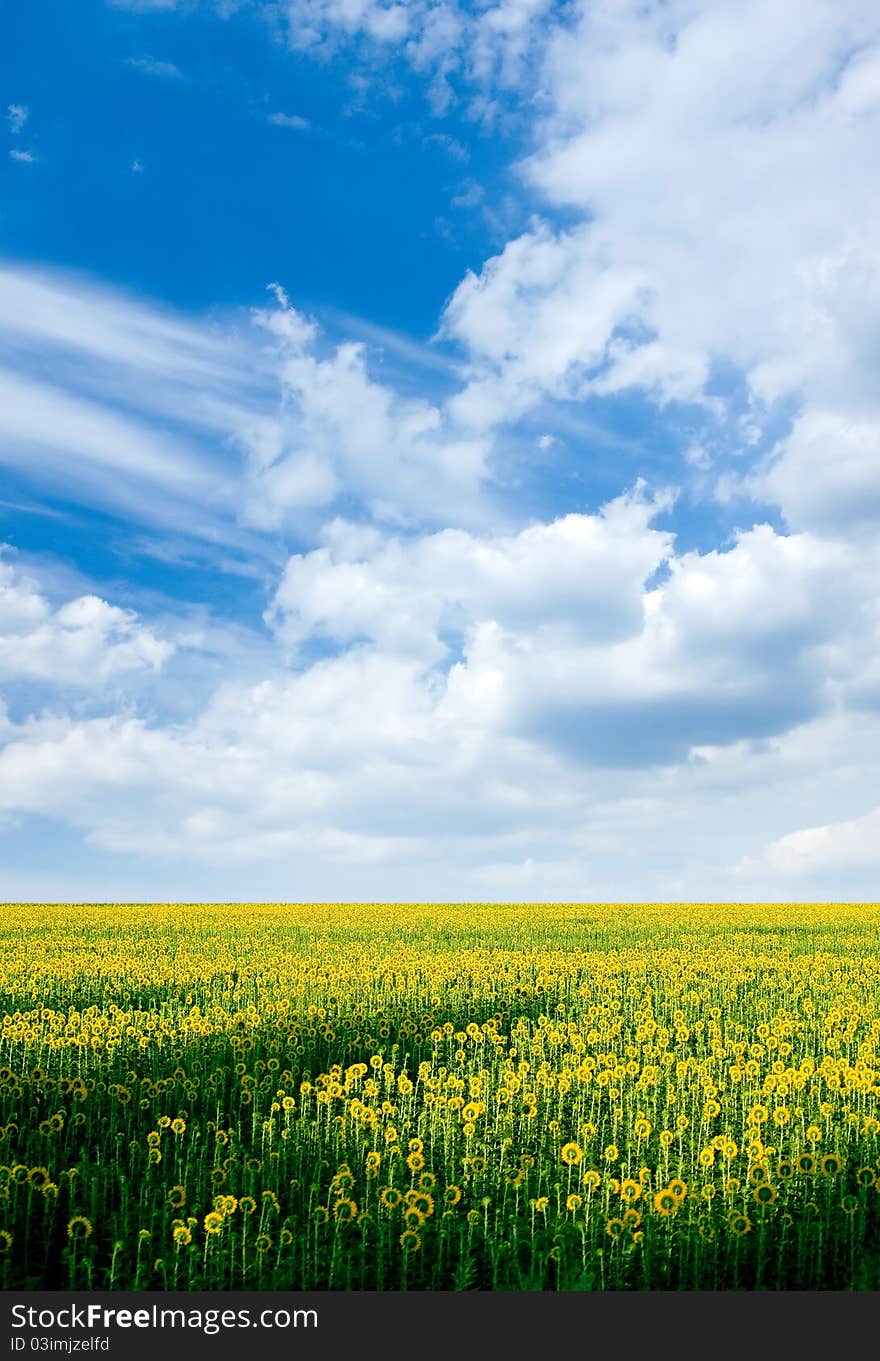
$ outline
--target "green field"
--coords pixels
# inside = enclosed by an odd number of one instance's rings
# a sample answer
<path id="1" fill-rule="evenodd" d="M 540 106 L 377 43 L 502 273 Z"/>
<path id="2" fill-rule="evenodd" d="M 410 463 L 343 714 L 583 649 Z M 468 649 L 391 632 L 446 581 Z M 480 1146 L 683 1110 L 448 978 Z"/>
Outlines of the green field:
<path id="1" fill-rule="evenodd" d="M 4 1288 L 165 1289 L 880 1289 L 880 908 L 876 905 L 182 905 L 5 907 L 0 961 L 0 1280 Z"/>

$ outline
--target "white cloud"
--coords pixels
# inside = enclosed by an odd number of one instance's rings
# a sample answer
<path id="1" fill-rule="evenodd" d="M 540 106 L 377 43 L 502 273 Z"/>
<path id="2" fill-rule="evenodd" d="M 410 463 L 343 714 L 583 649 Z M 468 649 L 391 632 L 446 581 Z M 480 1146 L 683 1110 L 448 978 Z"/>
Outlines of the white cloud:
<path id="1" fill-rule="evenodd" d="M 21 132 L 29 116 L 29 110 L 27 106 L 19 104 L 9 104 L 7 108 L 7 116 L 12 134 L 16 135 Z"/>
<path id="2" fill-rule="evenodd" d="M 115 676 L 138 670 L 158 671 L 173 651 L 173 646 L 140 624 L 134 611 L 118 608 L 93 595 L 82 596 L 53 608 L 34 580 L 18 572 L 8 559 L 0 557 L 0 680 L 46 681 L 62 687 L 92 688 Z"/>
<path id="3" fill-rule="evenodd" d="M 783 879 L 810 876 L 829 871 L 850 871 L 854 868 L 867 867 L 876 870 L 880 865 L 880 806 L 859 817 L 791 832 L 771 842 L 757 858 L 744 857 L 737 868 L 740 874 L 754 874 L 762 869 Z"/>
<path id="4" fill-rule="evenodd" d="M 294 130 L 305 131 L 310 130 L 311 124 L 309 120 L 301 116 L 288 114 L 281 112 L 277 112 L 269 115 L 267 120 L 270 124 Z"/>
<path id="5" fill-rule="evenodd" d="M 64 819 L 98 848 L 214 866 L 245 862 L 252 876 L 275 864 L 282 897 L 316 884 L 321 896 L 440 896 L 705 897 L 835 892 L 872 883 L 879 816 L 863 792 L 880 777 L 880 560 L 876 547 L 880 255 L 872 234 L 880 197 L 874 166 L 880 111 L 880 16 L 860 0 L 595 0 L 571 10 L 518 0 L 466 10 L 450 3 L 298 0 L 285 8 L 293 47 L 325 53 L 343 42 L 367 65 L 400 58 L 424 76 L 437 111 L 466 88 L 474 116 L 498 117 L 508 90 L 533 119 L 531 151 L 519 170 L 542 200 L 542 215 L 453 291 L 440 329 L 460 346 L 465 387 L 449 399 L 412 396 L 377 378 L 367 346 L 329 338 L 275 289 L 276 306 L 255 316 L 264 346 L 224 322 L 187 325 L 140 304 L 12 271 L 0 276 L 1 336 L 23 354 L 0 394 L 1 457 L 76 477 L 134 500 L 147 485 L 159 516 L 212 513 L 212 533 L 240 518 L 255 532 L 297 536 L 267 616 L 282 647 L 262 680 L 231 681 L 177 723 L 132 712 L 2 719 L 0 807 Z M 485 492 L 506 451 L 500 430 L 534 408 L 531 447 L 551 402 L 638 392 L 660 404 L 685 401 L 723 418 L 717 372 L 743 379 L 746 410 L 732 410 L 727 437 L 742 461 L 723 468 L 724 440 L 707 437 L 697 410 L 682 442 L 683 475 L 717 483 L 729 506 L 778 505 L 790 532 L 756 523 L 713 551 L 679 551 L 642 486 L 591 514 L 561 514 L 547 523 L 501 523 Z M 16 666 L 49 665 L 41 631 L 74 634 L 84 656 L 97 656 L 161 631 L 93 600 L 67 614 L 19 588 L 9 609 Z M 798 413 L 769 455 L 761 447 L 781 399 Z"/>
<path id="6" fill-rule="evenodd" d="M 543 115 L 535 128 L 536 150 L 522 165 L 524 177 L 556 209 L 581 213 L 582 223 L 561 229 L 539 221 L 457 288 L 445 315 L 444 330 L 463 345 L 470 361 L 470 384 L 454 405 L 455 414 L 481 427 L 522 412 L 545 395 L 568 398 L 643 388 L 661 400 L 701 401 L 713 366 L 720 361 L 746 374 L 760 426 L 762 405 L 793 396 L 821 411 L 874 406 L 880 259 L 870 228 L 880 208 L 880 192 L 872 167 L 880 123 L 880 17 L 860 0 L 756 3 L 642 3 L 609 1 L 580 8 L 576 22 L 551 37 L 541 77 Z"/>
<path id="7" fill-rule="evenodd" d="M 788 524 L 795 530 L 808 529 L 823 533 L 853 533 L 875 525 L 880 517 L 880 412 L 859 419 L 833 410 L 807 410 L 768 458 L 766 466 L 743 479 L 743 489 L 755 497 L 778 504 Z"/>
<path id="8" fill-rule="evenodd" d="M 29 151 L 12 148 L 9 153 L 11 159 L 20 163 L 33 164 L 37 162 L 37 157 Z"/>
<path id="9" fill-rule="evenodd" d="M 43 486 L 63 489 L 66 496 L 211 539 L 258 544 L 254 532 L 306 524 L 343 494 L 363 513 L 394 523 L 456 519 L 472 522 L 484 515 L 483 486 L 488 476 L 489 441 L 459 432 L 440 404 L 405 397 L 371 377 L 367 345 L 348 341 L 331 350 L 317 325 L 298 314 L 278 288 L 274 306 L 250 316 L 186 321 L 152 306 L 73 279 L 0 267 L 0 337 L 7 366 L 0 366 L 0 461 Z"/>
<path id="10" fill-rule="evenodd" d="M 470 113 L 491 120 L 495 111 L 490 91 L 496 88 L 512 92 L 522 81 L 526 71 L 533 69 L 552 29 L 553 0 L 504 0 L 474 9 L 450 0 L 408 0 L 384 4 L 379 0 L 288 0 L 282 9 L 286 17 L 288 42 L 292 50 L 324 53 L 343 46 L 362 66 L 399 57 L 428 78 L 428 97 L 434 112 L 441 114 L 462 97 L 456 86 L 463 82 L 468 91 Z"/>
<path id="11" fill-rule="evenodd" d="M 252 862 L 381 865 L 411 886 L 432 857 L 449 857 L 458 868 L 458 893 L 493 884 L 526 898 L 580 884 L 596 894 L 675 892 L 737 884 L 736 862 L 793 816 L 846 803 L 845 745 L 880 768 L 880 732 L 868 757 L 873 720 L 840 728 L 829 679 L 847 683 L 863 660 L 846 645 L 864 626 L 858 603 L 867 567 L 859 554 L 804 534 L 781 536 L 764 525 L 742 534 L 726 552 L 675 554 L 669 535 L 650 525 L 659 508 L 638 491 L 608 504 L 597 516 L 572 515 L 504 537 L 451 531 L 388 541 L 378 529 L 331 521 L 323 548 L 291 558 L 272 611 L 279 632 L 300 649 L 323 640 L 342 650 L 256 684 L 227 684 L 188 722 L 160 726 L 122 715 L 84 720 L 46 716 L 7 726 L 0 762 L 0 805 L 9 811 L 62 817 L 104 849 L 165 857 L 186 853 L 207 865 Z M 26 596 L 21 618 L 15 628 L 34 633 L 42 611 Z M 650 582 L 663 561 L 669 573 L 658 585 Z"/>
<path id="12" fill-rule="evenodd" d="M 243 441 L 248 457 L 248 495 L 241 513 L 246 524 L 264 529 L 283 525 L 292 514 L 329 506 L 341 491 L 358 499 L 373 517 L 388 522 L 467 520 L 480 514 L 481 486 L 488 476 L 489 442 L 458 431 L 440 406 L 421 399 L 404 398 L 369 375 L 366 346 L 357 342 L 343 342 L 326 358 L 318 356 L 319 329 L 291 307 L 282 290 L 276 290 L 277 308 L 256 314 L 256 320 L 272 335 L 283 400 L 279 414 L 255 422 Z"/>
<path id="13" fill-rule="evenodd" d="M 146 56 L 138 58 L 127 58 L 128 65 L 144 74 L 161 78 L 182 79 L 182 71 L 173 63 L 157 59 L 150 56 Z"/>
<path id="14" fill-rule="evenodd" d="M 548 525 L 535 525 L 515 535 L 480 536 L 454 529 L 408 540 L 391 539 L 336 520 L 326 529 L 327 546 L 289 560 L 268 617 L 285 643 L 296 646 L 316 636 L 344 645 L 367 639 L 390 654 L 420 657 L 428 664 L 446 658 L 449 650 L 445 637 L 460 641 L 488 621 L 516 633 L 539 632 L 550 640 L 556 631 L 569 640 L 604 644 L 638 630 L 643 618 L 642 584 L 671 553 L 671 535 L 648 527 L 651 520 L 667 502 L 654 503 L 636 494 L 611 503 L 596 516 L 568 515 Z"/>

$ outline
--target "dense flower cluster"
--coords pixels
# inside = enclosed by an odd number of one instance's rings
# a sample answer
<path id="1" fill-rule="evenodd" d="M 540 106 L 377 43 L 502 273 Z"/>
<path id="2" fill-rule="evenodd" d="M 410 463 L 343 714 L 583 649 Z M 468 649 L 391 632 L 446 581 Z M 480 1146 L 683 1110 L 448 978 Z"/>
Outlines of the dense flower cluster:
<path id="1" fill-rule="evenodd" d="M 880 1286 L 880 1060 L 880 910 L 873 906 L 377 905 L 65 907 L 19 906 L 8 911 L 0 961 L 0 1285 L 91 1288 L 561 1288 L 872 1287 Z"/>

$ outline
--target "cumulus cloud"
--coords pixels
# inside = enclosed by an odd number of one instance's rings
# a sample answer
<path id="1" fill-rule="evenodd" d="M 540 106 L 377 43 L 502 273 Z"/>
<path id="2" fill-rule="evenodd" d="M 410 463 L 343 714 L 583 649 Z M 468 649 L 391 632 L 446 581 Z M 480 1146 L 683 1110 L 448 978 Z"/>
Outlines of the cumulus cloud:
<path id="1" fill-rule="evenodd" d="M 345 341 L 324 358 L 319 351 L 319 327 L 292 307 L 282 289 L 275 285 L 277 307 L 255 313 L 255 320 L 269 333 L 283 397 L 279 411 L 270 418 L 255 421 L 243 441 L 247 456 L 248 493 L 241 513 L 246 524 L 264 529 L 283 525 L 293 513 L 330 506 L 342 492 L 358 499 L 372 517 L 384 522 L 470 518 L 480 513 L 481 483 L 486 479 L 490 442 L 459 430 L 442 407 L 423 399 L 400 397 L 393 389 L 371 378 L 364 343 Z"/>
<path id="2" fill-rule="evenodd" d="M 642 584 L 671 553 L 672 535 L 649 527 L 652 518 L 669 505 L 668 497 L 653 501 L 640 494 L 642 488 L 605 506 L 597 516 L 569 514 L 552 523 L 532 526 L 515 535 L 480 536 L 453 528 L 407 540 L 386 537 L 337 520 L 326 529 L 327 545 L 289 560 L 268 616 L 282 641 L 295 646 L 315 636 L 346 645 L 365 639 L 390 653 L 422 657 L 428 663 L 450 655 L 446 637 L 459 643 L 488 621 L 503 629 L 605 643 L 638 630 L 643 620 Z"/>
<path id="3" fill-rule="evenodd" d="M 812 409 L 796 420 L 791 431 L 774 448 L 764 467 L 745 477 L 743 487 L 752 496 L 779 505 L 788 524 L 795 530 L 808 529 L 824 534 L 855 533 L 875 525 L 880 517 L 880 411 L 874 416 L 853 417 L 836 410 Z"/>
<path id="4" fill-rule="evenodd" d="M 637 489 L 590 516 L 571 515 L 506 536 L 448 532 L 388 541 L 377 529 L 331 521 L 323 548 L 291 558 L 272 607 L 271 621 L 294 648 L 329 640 L 335 651 L 256 684 L 226 684 L 190 721 L 162 726 L 121 714 L 91 719 L 35 717 L 7 727 L 0 768 L 4 808 L 65 817 L 103 848 L 146 854 L 194 854 L 212 863 L 298 853 L 410 864 L 443 846 L 476 870 L 488 866 L 524 888 L 545 872 L 516 867 L 546 861 L 549 886 L 580 863 L 607 877 L 635 819 L 652 828 L 654 864 L 688 861 L 692 842 L 711 860 L 711 834 L 721 835 L 725 783 L 740 798 L 756 762 L 773 763 L 772 746 L 834 717 L 829 675 L 848 676 L 846 640 L 862 624 L 852 596 L 860 558 L 807 535 L 778 535 L 767 525 L 741 534 L 725 552 L 675 554 L 671 536 L 650 523 L 665 507 Z M 28 637 L 43 626 L 44 608 L 26 596 L 15 627 Z M 777 824 L 786 811 L 768 777 L 765 801 Z"/>
<path id="5" fill-rule="evenodd" d="M 798 4 L 796 34 L 791 3 L 626 3 L 583 6 L 574 24 L 551 37 L 542 71 L 543 109 L 522 173 L 551 209 L 582 214 L 582 223 L 561 229 L 541 219 L 458 287 L 444 317 L 444 332 L 461 343 L 470 361 L 470 383 L 454 410 L 481 426 L 536 405 L 542 395 L 570 398 L 642 388 L 662 401 L 702 401 L 714 367 L 721 361 L 745 374 L 756 418 L 780 397 L 794 397 L 818 410 L 853 411 L 875 403 L 876 323 L 880 262 L 869 226 L 880 206 L 872 162 L 880 121 L 880 85 L 876 82 L 880 25 L 876 13 L 858 2 Z"/>
<path id="6" fill-rule="evenodd" d="M 753 874 L 764 870 L 784 880 L 832 872 L 850 871 L 855 868 L 870 868 L 876 870 L 880 865 L 880 808 L 874 808 L 860 817 L 802 829 L 785 835 L 771 842 L 758 857 L 744 857 L 737 867 L 739 874 Z"/>
<path id="7" fill-rule="evenodd" d="M 863 790 L 880 775 L 880 642 L 876 369 L 880 258 L 872 233 L 880 192 L 873 169 L 880 116 L 880 18 L 859 0 L 599 0 L 564 8 L 523 0 L 480 6 L 296 0 L 283 8 L 291 46 L 323 55 L 343 45 L 366 65 L 400 60 L 422 75 L 437 111 L 466 90 L 473 114 L 491 118 L 511 91 L 533 121 L 519 175 L 541 209 L 527 227 L 453 289 L 439 328 L 461 358 L 461 387 L 448 398 L 412 394 L 378 379 L 366 344 L 331 338 L 278 288 L 246 337 L 12 270 L 0 278 L 4 340 L 14 339 L 24 359 L 2 376 L 0 459 L 59 472 L 75 456 L 77 473 L 135 496 L 147 484 L 163 514 L 209 511 L 225 529 L 290 543 L 265 618 L 280 647 L 262 680 L 229 681 L 183 722 L 132 713 L 4 715 L 0 732 L 0 808 L 60 818 L 112 853 L 302 868 L 323 891 L 425 897 L 424 880 L 444 896 L 703 897 L 769 896 L 871 881 L 879 816 Z M 639 484 L 595 510 L 503 520 L 486 498 L 511 426 L 535 411 L 530 446 L 554 405 L 636 394 L 660 407 L 690 404 L 681 475 L 711 484 L 720 455 L 699 423 L 728 420 L 724 496 L 753 517 L 722 545 L 677 549 L 672 498 Z M 59 607 L 13 582 L 0 635 L 18 675 L 39 676 L 55 657 L 94 673 L 158 665 L 159 630 L 92 596 Z M 73 393 L 71 369 L 92 377 Z M 38 349 L 59 360 L 47 376 Z"/>
<path id="8" fill-rule="evenodd" d="M 14 563 L 0 556 L 0 680 L 46 681 L 62 687 L 91 688 L 121 674 L 142 670 L 158 671 L 173 651 L 173 645 L 162 640 L 140 623 L 135 612 L 114 606 L 94 595 L 84 595 L 53 608 L 34 580 L 16 570 Z"/>

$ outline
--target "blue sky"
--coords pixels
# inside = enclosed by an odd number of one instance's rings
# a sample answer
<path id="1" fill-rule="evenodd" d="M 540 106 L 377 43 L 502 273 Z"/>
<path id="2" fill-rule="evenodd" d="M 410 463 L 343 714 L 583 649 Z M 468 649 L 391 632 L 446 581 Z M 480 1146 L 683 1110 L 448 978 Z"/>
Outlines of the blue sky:
<path id="1" fill-rule="evenodd" d="M 864 0 L 594 0 L 590 3 L 337 0 L 83 0 L 74 7 L 33 0 L 0 20 L 0 854 L 6 899 L 792 899 L 872 897 L 880 856 L 878 598 L 880 266 L 874 157 L 880 120 L 880 17 Z"/>

